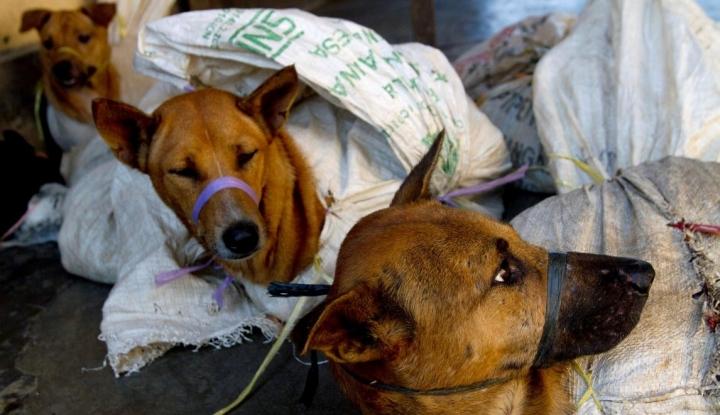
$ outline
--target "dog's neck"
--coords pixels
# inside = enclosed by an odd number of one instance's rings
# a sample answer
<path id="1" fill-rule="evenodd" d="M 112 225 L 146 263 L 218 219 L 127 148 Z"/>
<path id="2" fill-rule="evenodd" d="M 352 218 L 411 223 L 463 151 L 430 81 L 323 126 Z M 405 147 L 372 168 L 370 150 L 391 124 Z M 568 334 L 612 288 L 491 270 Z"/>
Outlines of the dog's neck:
<path id="1" fill-rule="evenodd" d="M 574 405 L 571 403 L 568 391 L 568 384 L 569 364 L 555 364 L 554 366 L 544 369 L 534 369 L 525 379 L 525 388 L 526 400 L 520 413 L 525 415 L 546 414 L 568 415 L 574 412 Z"/>
<path id="2" fill-rule="evenodd" d="M 234 275 L 242 275 L 257 283 L 264 284 L 274 281 L 290 281 L 311 264 L 319 248 L 319 237 L 324 222 L 325 210 L 318 198 L 314 178 L 310 169 L 296 145 L 286 133 L 281 132 L 273 140 L 267 149 L 263 186 L 260 193 L 261 197 L 260 210 L 265 222 L 266 240 L 263 248 L 248 261 L 223 263 L 224 267 Z M 278 174 L 285 171 L 289 174 Z"/>
<path id="3" fill-rule="evenodd" d="M 333 364 L 333 372 L 349 398 L 359 404 L 365 413 L 402 414 L 412 413 L 435 414 L 473 414 L 502 415 L 571 415 L 574 408 L 570 401 L 567 389 L 567 378 L 570 367 L 566 364 L 558 364 L 546 369 L 533 369 L 525 377 L 521 377 L 487 388 L 474 391 L 438 396 L 406 395 L 382 392 L 367 386 L 361 385 L 337 364 Z"/>
<path id="4" fill-rule="evenodd" d="M 67 89 L 59 85 L 52 79 L 52 75 L 46 71 L 43 75 L 43 86 L 48 100 L 51 105 L 68 116 L 83 123 L 89 124 L 93 123 L 92 119 L 91 104 L 93 99 L 100 97 L 111 99 L 119 99 L 119 75 L 111 63 L 104 68 L 95 73 L 86 83 L 80 86 Z"/>

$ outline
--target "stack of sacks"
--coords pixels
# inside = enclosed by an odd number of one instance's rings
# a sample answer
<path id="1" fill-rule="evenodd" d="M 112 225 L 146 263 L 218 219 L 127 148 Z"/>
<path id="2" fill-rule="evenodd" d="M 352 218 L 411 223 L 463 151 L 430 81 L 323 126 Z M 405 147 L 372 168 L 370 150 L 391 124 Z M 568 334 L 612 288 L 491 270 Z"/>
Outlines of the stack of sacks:
<path id="1" fill-rule="evenodd" d="M 609 0 L 590 3 L 567 38 L 543 57 L 536 70 L 534 81 L 534 105 L 540 139 L 550 158 L 549 169 L 560 192 L 566 192 L 584 185 L 613 177 L 617 170 L 673 155 L 708 161 L 720 161 L 720 29 L 693 0 Z M 700 272 L 704 285 L 704 312 L 710 321 L 720 320 L 720 282 L 716 272 Z M 678 176 L 672 178 L 677 187 L 691 189 L 696 207 L 718 206 L 717 190 L 683 181 L 685 172 L 677 171 Z M 703 386 L 720 379 L 720 356 L 716 353 L 712 370 L 704 372 Z M 682 210 L 677 210 L 674 219 L 684 216 L 691 221 L 701 220 Z M 609 232 L 636 230 L 618 227 Z M 650 235 L 646 241 L 655 241 L 655 235 Z M 702 244 L 692 249 L 702 250 Z"/>

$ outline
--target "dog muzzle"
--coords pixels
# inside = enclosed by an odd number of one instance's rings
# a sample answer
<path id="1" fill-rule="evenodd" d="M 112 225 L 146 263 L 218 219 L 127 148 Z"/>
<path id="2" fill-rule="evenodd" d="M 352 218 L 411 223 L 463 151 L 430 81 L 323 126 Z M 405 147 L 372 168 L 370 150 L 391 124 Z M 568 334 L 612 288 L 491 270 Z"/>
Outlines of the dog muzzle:
<path id="1" fill-rule="evenodd" d="M 561 303 L 562 293 L 567 271 L 567 253 L 549 253 L 548 264 L 547 293 L 545 321 L 539 345 L 532 367 L 543 367 L 547 360 L 555 340 L 558 324 L 558 319 Z"/>

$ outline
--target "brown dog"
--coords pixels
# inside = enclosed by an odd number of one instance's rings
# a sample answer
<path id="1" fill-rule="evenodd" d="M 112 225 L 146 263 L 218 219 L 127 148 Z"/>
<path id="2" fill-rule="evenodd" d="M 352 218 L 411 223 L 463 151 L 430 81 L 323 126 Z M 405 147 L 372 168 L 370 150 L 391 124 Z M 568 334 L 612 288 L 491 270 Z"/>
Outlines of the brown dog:
<path id="1" fill-rule="evenodd" d="M 654 276 L 651 265 L 642 261 L 587 254 L 553 254 L 523 241 L 512 228 L 477 213 L 450 208 L 430 199 L 427 186 L 441 146 L 439 138 L 424 159 L 416 166 L 397 193 L 391 207 L 363 218 L 350 232 L 340 248 L 334 283 L 325 302 L 300 323 L 296 330 L 305 350 L 320 350 L 330 359 L 334 374 L 347 395 L 367 414 L 564 414 L 572 412 L 566 387 L 567 362 L 575 357 L 607 351 L 621 341 L 636 325 Z"/>
<path id="2" fill-rule="evenodd" d="M 118 75 L 111 63 L 111 48 L 108 42 L 107 27 L 116 12 L 115 4 L 101 3 L 74 11 L 51 11 L 43 9 L 28 10 L 22 15 L 21 33 L 36 28 L 41 40 L 40 60 L 42 68 L 42 77 L 44 89 L 49 102 L 67 115 L 83 123 L 92 123 L 91 103 L 94 98 L 101 97 L 116 99 L 119 93 L 119 84 Z"/>
<path id="3" fill-rule="evenodd" d="M 165 102 L 150 116 L 126 104 L 100 98 L 93 102 L 93 113 L 97 129 L 120 161 L 149 175 L 156 191 L 196 238 L 233 275 L 242 275 L 253 282 L 264 283 L 274 280 L 290 281 L 303 269 L 309 265 L 317 252 L 325 211 L 317 196 L 313 175 L 293 141 L 284 130 L 288 112 L 299 90 L 299 83 L 294 67 L 288 67 L 276 73 L 245 99 L 220 90 L 206 89 L 177 96 Z M 208 183 L 225 176 L 241 179 L 256 193 L 260 203 L 255 203 L 247 193 L 233 189 L 225 190 L 212 197 L 202 209 L 196 222 L 192 217 L 195 204 Z"/>

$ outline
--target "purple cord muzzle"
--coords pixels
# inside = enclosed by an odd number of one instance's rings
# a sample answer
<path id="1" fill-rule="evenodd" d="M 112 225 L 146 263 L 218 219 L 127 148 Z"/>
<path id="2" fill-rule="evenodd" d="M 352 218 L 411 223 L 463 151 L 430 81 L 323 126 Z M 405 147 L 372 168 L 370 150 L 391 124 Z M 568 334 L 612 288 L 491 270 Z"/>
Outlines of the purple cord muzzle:
<path id="1" fill-rule="evenodd" d="M 201 210 L 214 194 L 222 190 L 232 188 L 241 190 L 251 198 L 257 206 L 259 203 L 259 199 L 255 191 L 244 181 L 238 178 L 229 176 L 222 176 L 210 182 L 203 190 L 196 201 L 192 213 L 192 221 L 197 224 Z"/>

